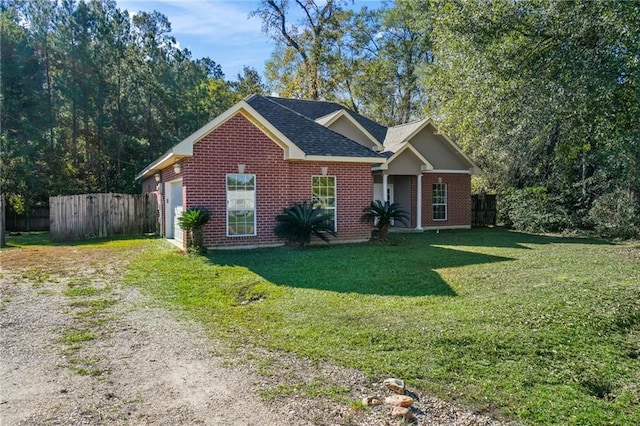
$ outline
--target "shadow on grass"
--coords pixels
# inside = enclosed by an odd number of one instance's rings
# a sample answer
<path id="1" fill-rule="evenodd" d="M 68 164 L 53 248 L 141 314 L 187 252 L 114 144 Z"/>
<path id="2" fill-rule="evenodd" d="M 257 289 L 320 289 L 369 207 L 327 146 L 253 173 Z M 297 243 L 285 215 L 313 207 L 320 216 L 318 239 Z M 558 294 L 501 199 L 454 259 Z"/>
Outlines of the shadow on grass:
<path id="1" fill-rule="evenodd" d="M 146 239 L 154 239 L 159 237 L 154 234 L 117 236 L 106 238 L 96 238 L 74 241 L 56 242 L 52 242 L 49 232 L 22 232 L 15 235 L 6 235 L 6 248 L 22 248 L 42 246 L 98 246 L 116 241 L 120 241 Z"/>
<path id="2" fill-rule="evenodd" d="M 461 251 L 424 244 L 417 245 L 410 243 L 394 245 L 373 245 L 369 244 L 340 246 L 314 246 L 303 249 L 287 248 L 275 248 L 244 251 L 222 251 L 211 253 L 208 258 L 212 263 L 220 265 L 244 266 L 274 284 L 292 287 L 314 289 L 324 291 L 386 296 L 390 295 L 403 296 L 456 296 L 455 292 L 441 277 L 437 270 L 443 268 L 448 268 L 513 260 L 505 257 Z"/>
<path id="3" fill-rule="evenodd" d="M 395 233 L 391 235 L 397 243 L 418 244 L 429 244 L 449 246 L 486 247 L 505 248 L 531 249 L 526 245 L 565 244 L 581 244 L 606 245 L 611 243 L 606 241 L 588 237 L 567 237 L 551 235 L 540 235 L 514 231 L 499 227 L 492 228 L 475 228 L 467 230 L 442 230 L 438 232 L 430 230 L 423 233 Z"/>
<path id="4" fill-rule="evenodd" d="M 6 236 L 6 244 L 5 248 L 19 248 L 33 246 L 49 246 L 53 245 L 50 238 L 50 234 L 47 232 L 21 232 L 17 233 L 8 233 Z"/>

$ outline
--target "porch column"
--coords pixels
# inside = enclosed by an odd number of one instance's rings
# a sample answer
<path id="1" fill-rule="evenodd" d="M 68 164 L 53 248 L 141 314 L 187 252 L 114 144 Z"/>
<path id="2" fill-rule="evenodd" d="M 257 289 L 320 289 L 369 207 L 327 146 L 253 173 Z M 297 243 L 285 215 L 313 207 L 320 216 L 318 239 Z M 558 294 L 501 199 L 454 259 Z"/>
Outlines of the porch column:
<path id="1" fill-rule="evenodd" d="M 385 202 L 389 201 L 388 198 L 388 174 L 384 173 L 386 174 L 383 174 L 383 189 L 382 187 L 383 195 L 383 200 L 381 201 Z"/>
<path id="2" fill-rule="evenodd" d="M 421 224 L 422 220 L 422 173 L 417 175 L 417 195 L 416 200 L 417 198 L 416 221 L 416 230 L 421 230 L 423 229 Z"/>

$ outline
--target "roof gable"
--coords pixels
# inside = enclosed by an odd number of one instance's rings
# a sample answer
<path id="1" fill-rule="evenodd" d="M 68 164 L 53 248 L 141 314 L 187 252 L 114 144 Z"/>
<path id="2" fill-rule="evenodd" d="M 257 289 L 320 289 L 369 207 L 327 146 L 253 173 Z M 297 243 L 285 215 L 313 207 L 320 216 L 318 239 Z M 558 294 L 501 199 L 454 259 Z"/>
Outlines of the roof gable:
<path id="1" fill-rule="evenodd" d="M 255 109 L 262 117 L 276 128 L 289 140 L 303 151 L 306 156 L 317 156 L 350 157 L 374 160 L 369 162 L 380 162 L 384 159 L 378 154 L 354 141 L 330 129 L 299 113 L 284 106 L 270 98 L 254 95 L 247 99 L 247 103 Z"/>
<path id="2" fill-rule="evenodd" d="M 383 151 L 383 145 L 345 109 L 341 109 L 328 115 L 314 120 L 318 123 L 346 136 L 360 143 L 364 146 L 374 146 L 376 151 Z M 343 122 L 347 122 L 348 131 L 344 133 L 339 130 Z M 348 134 L 349 131 L 353 132 L 354 131 L 359 134 L 358 140 Z M 364 139 L 368 142 L 359 141 Z"/>
<path id="3" fill-rule="evenodd" d="M 388 130 L 384 142 L 385 150 L 391 151 L 395 151 L 400 148 L 402 144 L 408 141 L 412 136 L 427 125 L 431 121 L 427 119 L 412 122 L 388 128 Z"/>
<path id="4" fill-rule="evenodd" d="M 434 169 L 433 165 L 414 147 L 409 143 L 404 142 L 394 153 L 392 153 L 384 163 L 377 168 L 380 170 L 388 170 L 391 163 L 395 160 L 409 153 L 413 154 L 418 162 L 419 169 L 423 171 L 430 170 Z"/>
<path id="5" fill-rule="evenodd" d="M 385 159 L 379 154 L 319 124 L 308 118 L 262 96 L 253 95 L 244 100 L 239 102 L 197 130 L 147 166 L 135 178 L 140 179 L 151 175 L 156 171 L 167 167 L 182 158 L 193 156 L 193 145 L 235 115 L 241 114 L 262 131 L 284 151 L 283 155 L 285 159 L 313 161 L 326 161 L 380 163 Z"/>
<path id="6" fill-rule="evenodd" d="M 480 173 L 479 167 L 461 150 L 459 146 L 444 134 L 439 132 L 435 124 L 429 119 L 417 121 L 389 128 L 384 142 L 385 150 L 395 153 L 402 149 L 408 144 L 415 147 L 417 151 L 421 152 L 423 157 L 429 160 L 436 167 L 438 162 L 435 157 L 435 152 L 432 154 L 424 150 L 417 148 L 417 139 L 422 132 L 430 126 L 433 128 L 432 134 L 442 146 L 442 149 L 453 152 L 455 156 L 465 164 L 464 170 L 473 174 Z M 396 156 L 392 155 L 388 157 L 387 163 L 392 161 Z"/>

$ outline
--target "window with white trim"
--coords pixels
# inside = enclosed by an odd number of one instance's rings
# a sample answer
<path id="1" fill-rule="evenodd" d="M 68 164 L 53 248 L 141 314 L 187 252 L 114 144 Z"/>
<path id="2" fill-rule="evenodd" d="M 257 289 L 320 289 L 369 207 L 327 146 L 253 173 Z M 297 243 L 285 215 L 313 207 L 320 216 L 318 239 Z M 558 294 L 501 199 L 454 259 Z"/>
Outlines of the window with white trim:
<path id="1" fill-rule="evenodd" d="M 435 183 L 432 188 L 433 221 L 447 220 L 447 183 Z"/>
<path id="2" fill-rule="evenodd" d="M 252 174 L 227 174 L 226 178 L 227 198 L 227 236 L 252 236 L 256 235 L 256 176 Z"/>
<path id="3" fill-rule="evenodd" d="M 332 219 L 331 223 L 333 231 L 336 231 L 337 227 L 336 202 L 336 176 L 312 176 L 312 202 L 314 206 L 320 206 L 323 210 L 324 213 L 331 215 Z"/>

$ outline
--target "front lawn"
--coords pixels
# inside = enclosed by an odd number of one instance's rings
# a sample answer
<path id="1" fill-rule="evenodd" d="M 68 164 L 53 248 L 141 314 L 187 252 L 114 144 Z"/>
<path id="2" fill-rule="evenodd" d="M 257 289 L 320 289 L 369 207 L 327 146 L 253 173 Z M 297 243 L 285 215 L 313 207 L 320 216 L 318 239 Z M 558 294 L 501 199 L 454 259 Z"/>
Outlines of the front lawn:
<path id="1" fill-rule="evenodd" d="M 532 424 L 640 424 L 640 245 L 633 243 L 615 245 L 593 240 L 537 236 L 496 229 L 480 229 L 468 231 L 391 235 L 392 245 L 320 246 L 300 250 L 288 248 L 212 252 L 208 258 L 182 255 L 162 244 L 146 251 L 131 265 L 128 280 L 189 312 L 231 340 L 264 345 L 273 350 L 285 350 L 313 360 L 324 360 L 363 370 L 374 380 L 391 375 L 405 379 L 412 389 L 418 389 Z"/>

